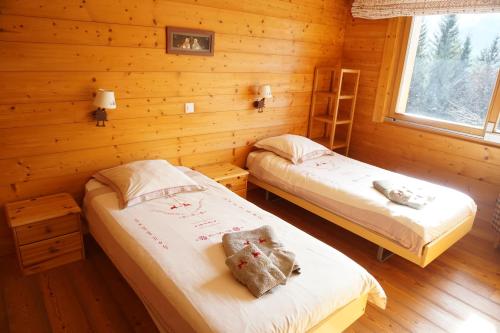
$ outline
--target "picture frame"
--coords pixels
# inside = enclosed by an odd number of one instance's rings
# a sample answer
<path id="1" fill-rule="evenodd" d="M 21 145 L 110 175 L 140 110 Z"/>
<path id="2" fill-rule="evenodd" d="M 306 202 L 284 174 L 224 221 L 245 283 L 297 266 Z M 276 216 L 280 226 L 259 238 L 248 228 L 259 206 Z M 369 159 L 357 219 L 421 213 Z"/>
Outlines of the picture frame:
<path id="1" fill-rule="evenodd" d="M 167 47 L 166 52 L 170 54 L 192 55 L 203 56 L 214 56 L 214 51 L 215 33 L 212 31 L 174 27 L 166 27 L 167 43 Z"/>

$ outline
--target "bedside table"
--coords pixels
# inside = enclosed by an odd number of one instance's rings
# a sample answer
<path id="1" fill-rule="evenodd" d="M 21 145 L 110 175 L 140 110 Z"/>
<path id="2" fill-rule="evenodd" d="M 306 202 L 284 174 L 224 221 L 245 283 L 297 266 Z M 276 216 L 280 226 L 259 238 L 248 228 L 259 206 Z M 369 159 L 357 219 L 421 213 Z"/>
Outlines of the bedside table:
<path id="1" fill-rule="evenodd" d="M 232 191 L 237 194 L 246 199 L 247 183 L 249 172 L 241 168 L 229 163 L 220 163 L 218 164 L 214 164 L 196 167 L 194 170 L 198 171 L 211 178 L 221 184 L 225 186 Z"/>
<path id="2" fill-rule="evenodd" d="M 36 273 L 84 258 L 84 250 L 80 216 L 81 210 L 70 195 L 63 193 L 5 204 L 7 220 L 13 231 L 19 265 L 23 273 L 27 275 Z"/>

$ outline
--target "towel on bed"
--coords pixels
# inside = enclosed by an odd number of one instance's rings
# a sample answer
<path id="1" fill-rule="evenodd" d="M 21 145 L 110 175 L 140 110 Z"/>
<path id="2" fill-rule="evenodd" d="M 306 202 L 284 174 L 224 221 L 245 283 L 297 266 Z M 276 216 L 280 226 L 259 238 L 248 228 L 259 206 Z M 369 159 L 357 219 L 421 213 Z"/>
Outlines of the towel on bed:
<path id="1" fill-rule="evenodd" d="M 253 230 L 224 234 L 222 238 L 223 247 L 226 255 L 228 257 L 242 250 L 246 246 L 250 244 L 255 244 L 283 273 L 288 278 L 292 272 L 300 273 L 300 267 L 295 261 L 295 255 L 291 252 L 286 250 L 271 227 L 266 225 Z"/>
<path id="2" fill-rule="evenodd" d="M 435 198 L 429 195 L 425 195 L 420 189 L 411 189 L 404 185 L 396 184 L 390 181 L 386 180 L 378 180 L 372 182 L 375 189 L 384 195 L 390 200 L 395 203 L 408 206 L 415 209 L 420 209 L 430 202 Z"/>
<path id="3" fill-rule="evenodd" d="M 238 252 L 230 256 L 226 260 L 226 264 L 230 269 L 235 278 L 247 287 L 252 294 L 256 297 L 259 297 L 273 288 L 280 284 L 285 284 L 287 279 L 283 273 L 273 263 L 256 245 L 250 243 Z"/>

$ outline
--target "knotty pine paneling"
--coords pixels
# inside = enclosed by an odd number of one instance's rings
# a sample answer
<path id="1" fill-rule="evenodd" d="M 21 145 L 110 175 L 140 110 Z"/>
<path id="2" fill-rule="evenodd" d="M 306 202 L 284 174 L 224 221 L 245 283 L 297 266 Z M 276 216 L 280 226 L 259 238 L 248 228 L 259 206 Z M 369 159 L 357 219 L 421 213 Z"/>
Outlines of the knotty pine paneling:
<path id="1" fill-rule="evenodd" d="M 228 161 L 243 165 L 253 142 L 263 137 L 285 133 L 305 134 L 311 94 L 314 67 L 318 65 L 338 65 L 341 59 L 347 5 L 344 1 L 316 0 L 243 0 L 239 1 L 217 0 L 124 0 L 119 2 L 108 0 L 42 0 L 28 1 L 7 0 L 0 2 L 0 179 L 0 205 L 14 200 L 63 191 L 68 192 L 81 199 L 84 184 L 96 170 L 140 159 L 164 158 L 176 164 L 192 166 L 201 164 Z M 213 30 L 216 34 L 214 57 L 181 56 L 165 54 L 165 29 L 166 25 Z M 109 121 L 106 128 L 96 128 L 91 116 L 93 95 L 98 88 L 114 89 L 119 107 L 109 112 Z M 252 106 L 256 86 L 265 83 L 272 85 L 274 98 L 263 113 L 257 113 Z M 10 234 L 3 219 L 0 223 L 0 254 L 12 251 Z M 195 114 L 184 114 L 185 102 L 195 102 Z"/>
<path id="2" fill-rule="evenodd" d="M 10 15 L 1 15 L 0 19 L 3 23 L 2 41 L 27 42 L 52 43 L 99 46 L 136 47 L 150 49 L 165 49 L 165 38 L 164 27 L 156 27 L 127 25 L 108 23 L 69 21 L 71 20 L 49 19 Z M 278 39 L 239 35 L 228 33 L 217 33 L 217 50 L 221 52 L 237 52 L 278 55 L 289 55 L 313 57 L 327 57 L 342 48 L 342 38 L 336 39 L 331 43 L 324 44 L 304 42 L 297 40 Z"/>
<path id="3" fill-rule="evenodd" d="M 351 141 L 350 155 L 355 158 L 375 165 L 451 187 L 469 194 L 477 202 L 479 210 L 473 232 L 485 239 L 491 239 L 488 223 L 492 216 L 496 198 L 500 190 L 500 148 L 488 145 L 386 123 L 373 123 L 372 117 L 387 25 L 388 20 L 366 20 L 349 18 L 346 23 L 346 31 L 344 40 L 342 60 L 343 66 L 361 69 L 360 86 Z"/>

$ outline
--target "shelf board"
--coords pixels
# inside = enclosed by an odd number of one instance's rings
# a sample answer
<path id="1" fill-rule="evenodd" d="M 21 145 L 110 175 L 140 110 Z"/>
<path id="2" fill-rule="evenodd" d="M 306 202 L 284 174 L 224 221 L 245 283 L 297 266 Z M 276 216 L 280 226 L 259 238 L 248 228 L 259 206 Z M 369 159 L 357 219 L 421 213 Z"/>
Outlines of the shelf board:
<path id="1" fill-rule="evenodd" d="M 333 116 L 329 115 L 321 115 L 317 116 L 314 116 L 313 120 L 331 124 L 333 123 Z M 336 125 L 348 124 L 351 122 L 350 119 L 339 119 L 336 121 Z"/>
<path id="2" fill-rule="evenodd" d="M 321 116 L 314 116 L 314 120 L 331 124 L 333 123 L 333 116 L 323 115 L 319 115 Z"/>
<path id="3" fill-rule="evenodd" d="M 343 140 L 337 139 L 338 140 L 334 140 L 334 142 L 332 150 L 343 148 L 347 147 L 347 142 Z"/>
<path id="4" fill-rule="evenodd" d="M 347 124 L 351 123 L 350 119 L 339 119 L 336 121 L 336 125 Z"/>
<path id="5" fill-rule="evenodd" d="M 326 147 L 329 147 L 330 143 L 330 141 L 329 137 L 319 137 L 321 138 L 316 138 L 312 139 L 313 141 Z"/>
<path id="6" fill-rule="evenodd" d="M 333 147 L 330 148 L 330 138 L 328 137 L 319 137 L 321 138 L 316 138 L 312 139 L 313 141 L 329 148 L 333 150 L 347 147 L 347 142 L 344 140 L 342 140 L 338 139 L 334 140 Z"/>
<path id="7" fill-rule="evenodd" d="M 360 70 L 350 69 L 344 69 L 346 68 L 342 69 L 341 70 L 342 73 L 351 74 L 358 74 L 358 75 L 360 74 Z"/>
<path id="8" fill-rule="evenodd" d="M 333 98 L 336 97 L 337 94 L 334 92 L 316 91 L 317 92 L 313 92 L 318 96 L 324 96 Z M 338 98 L 342 100 L 354 99 L 354 95 L 340 95 Z"/>

